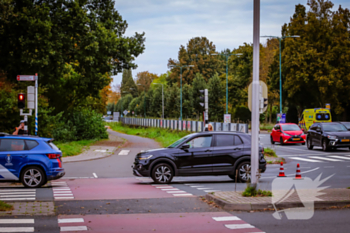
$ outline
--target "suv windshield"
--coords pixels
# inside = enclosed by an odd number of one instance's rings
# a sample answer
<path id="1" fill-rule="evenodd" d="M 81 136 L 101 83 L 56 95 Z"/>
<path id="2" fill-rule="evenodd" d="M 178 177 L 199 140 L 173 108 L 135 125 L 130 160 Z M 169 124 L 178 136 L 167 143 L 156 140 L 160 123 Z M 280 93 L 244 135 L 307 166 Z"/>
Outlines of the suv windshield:
<path id="1" fill-rule="evenodd" d="M 300 126 L 295 125 L 280 125 L 282 126 L 282 130 L 285 131 L 299 131 L 302 130 L 298 127 Z"/>
<path id="2" fill-rule="evenodd" d="M 169 146 L 167 147 L 170 148 L 174 148 L 181 144 L 185 141 L 191 136 L 189 135 L 187 136 L 182 138 L 177 141 Z"/>
<path id="3" fill-rule="evenodd" d="M 322 124 L 323 128 L 324 131 L 327 132 L 336 132 L 347 131 L 347 129 L 341 124 Z"/>

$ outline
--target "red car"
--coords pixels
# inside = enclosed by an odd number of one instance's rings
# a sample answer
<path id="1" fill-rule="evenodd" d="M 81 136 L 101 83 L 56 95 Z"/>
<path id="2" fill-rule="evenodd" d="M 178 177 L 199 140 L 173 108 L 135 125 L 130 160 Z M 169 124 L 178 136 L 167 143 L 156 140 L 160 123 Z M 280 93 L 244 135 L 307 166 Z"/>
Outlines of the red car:
<path id="1" fill-rule="evenodd" d="M 275 125 L 270 135 L 271 140 L 271 144 L 275 144 L 273 143 L 278 142 L 281 144 L 291 144 L 300 143 L 305 146 L 306 136 L 303 131 L 297 124 L 291 123 L 281 123 Z"/>

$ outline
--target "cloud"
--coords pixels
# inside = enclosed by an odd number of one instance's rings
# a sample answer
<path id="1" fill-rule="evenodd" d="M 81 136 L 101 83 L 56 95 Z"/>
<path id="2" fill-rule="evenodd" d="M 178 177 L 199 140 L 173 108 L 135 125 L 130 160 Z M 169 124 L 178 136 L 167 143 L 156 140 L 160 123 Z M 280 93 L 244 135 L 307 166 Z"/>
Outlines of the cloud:
<path id="1" fill-rule="evenodd" d="M 199 36 L 206 37 L 215 44 L 218 51 L 224 50 L 226 48 L 237 48 L 245 42 L 252 43 L 253 37 L 253 0 L 175 0 L 171 1 L 163 0 L 133 0 L 129 1 L 121 0 L 116 0 L 115 8 L 122 15 L 123 19 L 127 21 L 129 26 L 126 32 L 126 36 L 132 36 L 136 32 L 146 32 L 146 51 L 134 60 L 139 67 L 133 71 L 134 78 L 138 72 L 147 71 L 159 74 L 164 73 L 168 70 L 167 67 L 168 58 L 177 59 L 179 48 L 182 45 L 186 45 L 191 38 Z M 300 4 L 306 5 L 307 0 L 261 0 L 261 22 L 260 35 L 281 35 L 281 27 L 284 23 L 288 23 L 295 10 L 295 5 Z M 333 0 L 335 10 L 340 4 L 345 8 L 350 8 L 350 0 Z M 113 83 L 121 83 L 121 73 L 115 78 Z M 267 40 L 262 38 L 261 41 L 263 43 Z"/>

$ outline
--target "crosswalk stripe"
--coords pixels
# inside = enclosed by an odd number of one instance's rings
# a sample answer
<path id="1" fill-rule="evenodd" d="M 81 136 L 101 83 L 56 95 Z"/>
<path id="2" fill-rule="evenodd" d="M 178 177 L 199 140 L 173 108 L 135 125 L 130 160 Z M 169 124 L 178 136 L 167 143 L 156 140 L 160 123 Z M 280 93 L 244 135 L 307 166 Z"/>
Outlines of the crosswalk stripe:
<path id="1" fill-rule="evenodd" d="M 0 198 L 15 197 L 35 197 L 35 193 L 34 195 L 0 195 Z"/>
<path id="2" fill-rule="evenodd" d="M 74 197 L 70 197 L 66 196 L 68 197 L 54 197 L 54 199 L 74 199 Z"/>
<path id="3" fill-rule="evenodd" d="M 0 195 L 8 195 L 12 194 L 19 195 L 34 195 L 37 193 L 35 192 L 1 192 L 0 190 Z"/>
<path id="4" fill-rule="evenodd" d="M 346 157 L 338 156 L 329 156 L 329 157 L 341 159 L 350 160 L 350 158 Z"/>
<path id="5" fill-rule="evenodd" d="M 290 157 L 290 159 L 299 160 L 309 162 L 324 162 L 322 161 L 321 161 L 310 159 L 295 157 Z"/>
<path id="6" fill-rule="evenodd" d="M 60 231 L 82 231 L 87 230 L 87 226 L 67 226 L 63 227 L 60 227 Z"/>
<path id="7" fill-rule="evenodd" d="M 14 192 L 18 191 L 25 192 L 34 192 L 37 190 L 35 189 L 0 189 L 1 192 L 13 192 L 14 190 Z"/>
<path id="8" fill-rule="evenodd" d="M 185 194 L 173 194 L 173 196 L 194 196 L 191 194 L 187 193 Z"/>
<path id="9" fill-rule="evenodd" d="M 205 187 L 206 188 L 196 188 L 199 190 L 211 189 L 213 188 L 209 188 Z"/>
<path id="10" fill-rule="evenodd" d="M 84 222 L 84 219 L 82 218 L 68 218 L 66 219 L 58 219 L 58 223 L 77 223 Z"/>
<path id="11" fill-rule="evenodd" d="M 316 156 L 312 156 L 308 157 L 311 158 L 323 160 L 337 162 L 342 160 L 328 158 Z"/>
<path id="12" fill-rule="evenodd" d="M 187 193 L 184 191 L 167 191 L 167 193 Z"/>
<path id="13" fill-rule="evenodd" d="M 34 232 L 34 227 L 1 227 L 0 230 L 0 232 L 4 232 L 8 233 L 13 232 Z"/>
<path id="14" fill-rule="evenodd" d="M 5 201 L 9 201 L 24 200 L 29 200 L 27 201 L 31 200 L 35 200 L 35 198 L 0 198 L 0 200 Z"/>
<path id="15" fill-rule="evenodd" d="M 230 229 L 242 229 L 251 228 L 255 228 L 255 227 L 249 224 L 227 224 L 224 226 Z"/>
<path id="16" fill-rule="evenodd" d="M 221 190 L 219 190 L 202 190 L 205 192 L 217 192 Z"/>
<path id="17" fill-rule="evenodd" d="M 129 155 L 127 154 L 131 151 L 129 150 L 121 150 L 118 155 Z"/>
<path id="18" fill-rule="evenodd" d="M 176 188 L 172 188 L 174 189 L 160 189 L 163 191 L 175 191 L 180 190 Z"/>
<path id="19" fill-rule="evenodd" d="M 214 217 L 212 218 L 216 221 L 228 221 L 241 220 L 241 219 L 235 216 L 226 216 L 222 217 Z"/>
<path id="20" fill-rule="evenodd" d="M 0 224 L 34 224 L 34 219 L 0 219 Z"/>

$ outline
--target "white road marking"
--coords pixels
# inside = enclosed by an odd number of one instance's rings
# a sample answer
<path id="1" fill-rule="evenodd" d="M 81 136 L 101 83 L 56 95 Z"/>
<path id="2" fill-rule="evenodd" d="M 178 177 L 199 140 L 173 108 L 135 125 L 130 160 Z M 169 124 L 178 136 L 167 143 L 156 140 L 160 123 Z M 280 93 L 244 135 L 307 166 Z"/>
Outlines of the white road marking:
<path id="1" fill-rule="evenodd" d="M 87 231 L 87 226 L 66 226 L 64 227 L 60 227 L 60 231 Z"/>
<path id="2" fill-rule="evenodd" d="M 324 166 L 324 168 L 334 168 L 334 166 Z"/>
<path id="3" fill-rule="evenodd" d="M 34 219 L 0 219 L 0 224 L 34 224 Z"/>
<path id="4" fill-rule="evenodd" d="M 173 194 L 173 196 L 194 196 L 191 194 L 187 193 L 185 194 Z"/>
<path id="5" fill-rule="evenodd" d="M 167 189 L 160 189 L 163 191 L 176 191 L 180 189 L 175 188 L 169 189 L 165 188 Z"/>
<path id="6" fill-rule="evenodd" d="M 217 192 L 221 190 L 219 190 L 202 190 L 205 192 Z"/>
<path id="7" fill-rule="evenodd" d="M 294 148 L 282 146 L 275 146 L 278 148 L 283 148 L 287 150 L 289 149 L 292 150 L 296 150 L 305 152 L 308 150 Z M 324 154 L 323 152 L 319 152 L 313 151 L 313 153 Z"/>
<path id="8" fill-rule="evenodd" d="M 0 198 L 0 200 L 5 201 L 9 201 L 24 200 L 35 200 L 35 198 Z"/>
<path id="9" fill-rule="evenodd" d="M 99 150 L 95 150 L 93 151 L 100 152 L 107 152 L 107 150 L 101 150 L 97 149 Z"/>
<path id="10" fill-rule="evenodd" d="M 309 162 L 322 162 L 324 161 L 319 161 L 310 159 L 302 158 L 295 157 L 291 157 L 291 159 L 304 161 Z"/>
<path id="11" fill-rule="evenodd" d="M 310 156 L 310 158 L 318 159 L 322 160 L 331 161 L 338 162 L 336 161 L 340 161 L 342 160 L 328 158 L 316 156 Z"/>
<path id="12" fill-rule="evenodd" d="M 68 218 L 66 219 L 58 219 L 58 223 L 77 223 L 84 222 L 84 219 L 82 218 Z"/>
<path id="13" fill-rule="evenodd" d="M 96 179 L 97 178 L 99 177 L 95 174 L 97 173 L 93 173 L 93 175 Z"/>
<path id="14" fill-rule="evenodd" d="M 37 190 L 35 189 L 1 189 L 0 191 L 3 192 L 3 191 L 6 192 L 18 191 L 25 192 L 34 192 Z"/>
<path id="15" fill-rule="evenodd" d="M 206 188 L 196 188 L 199 190 L 211 189 L 213 188 L 204 187 Z"/>
<path id="16" fill-rule="evenodd" d="M 255 227 L 249 224 L 227 224 L 224 226 L 230 229 L 242 229 L 251 228 L 255 228 Z"/>
<path id="17" fill-rule="evenodd" d="M 187 193 L 184 191 L 167 191 L 167 193 Z"/>
<path id="18" fill-rule="evenodd" d="M 194 185 L 199 185 L 197 184 L 183 184 L 186 185 L 191 185 L 189 186 Z"/>
<path id="19" fill-rule="evenodd" d="M 13 232 L 34 232 L 34 227 L 2 227 L 1 229 L 0 227 L 0 232 L 4 232 L 8 233 Z"/>
<path id="20" fill-rule="evenodd" d="M 55 191 L 52 193 L 59 194 L 72 193 L 71 191 L 70 191 Z"/>
<path id="21" fill-rule="evenodd" d="M 241 219 L 235 216 L 226 216 L 224 217 L 213 217 L 212 216 L 213 220 L 218 221 L 228 221 L 241 220 Z"/>
<path id="22" fill-rule="evenodd" d="M 118 155 L 129 155 L 127 154 L 131 151 L 129 150 L 121 150 Z"/>
<path id="23" fill-rule="evenodd" d="M 189 186 L 193 188 L 199 188 L 204 186 Z"/>
<path id="24" fill-rule="evenodd" d="M 154 187 L 157 188 L 161 189 L 166 188 L 174 188 L 171 186 L 161 186 L 159 187 Z"/>
<path id="25" fill-rule="evenodd" d="M 73 194 L 71 193 L 54 193 L 55 198 L 57 196 L 73 196 Z"/>
<path id="26" fill-rule="evenodd" d="M 34 194 L 35 196 L 36 192 L 1 192 L 0 190 L 0 195 L 7 195 L 11 194 L 22 195 L 30 195 Z"/>
<path id="27" fill-rule="evenodd" d="M 63 177 L 66 179 L 91 179 L 96 177 Z"/>
<path id="28" fill-rule="evenodd" d="M 54 197 L 54 199 L 74 199 L 74 197 Z"/>
<path id="29" fill-rule="evenodd" d="M 35 193 L 34 195 L 0 195 L 1 198 L 14 197 L 35 197 Z"/>
<path id="30" fill-rule="evenodd" d="M 329 156 L 329 157 L 341 159 L 350 160 L 350 158 L 346 157 L 338 156 Z"/>

